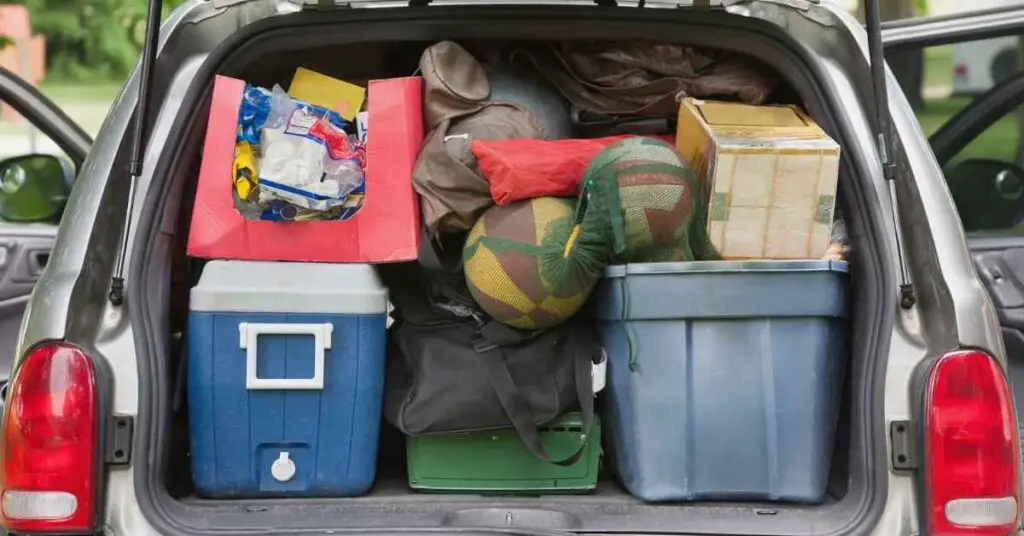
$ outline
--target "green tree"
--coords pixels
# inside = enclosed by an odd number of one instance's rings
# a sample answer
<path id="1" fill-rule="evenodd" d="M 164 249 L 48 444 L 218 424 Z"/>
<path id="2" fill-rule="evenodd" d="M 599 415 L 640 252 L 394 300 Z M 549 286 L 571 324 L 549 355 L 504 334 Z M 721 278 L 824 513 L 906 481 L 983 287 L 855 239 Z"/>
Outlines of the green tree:
<path id="1" fill-rule="evenodd" d="M 147 0 L 0 0 L 0 3 L 20 4 L 29 7 L 33 31 L 46 36 L 48 71 L 56 78 L 75 80 L 96 80 L 119 79 L 126 75 L 138 59 L 144 37 L 144 30 Z M 164 2 L 166 11 L 181 4 L 184 0 L 168 0 Z"/>

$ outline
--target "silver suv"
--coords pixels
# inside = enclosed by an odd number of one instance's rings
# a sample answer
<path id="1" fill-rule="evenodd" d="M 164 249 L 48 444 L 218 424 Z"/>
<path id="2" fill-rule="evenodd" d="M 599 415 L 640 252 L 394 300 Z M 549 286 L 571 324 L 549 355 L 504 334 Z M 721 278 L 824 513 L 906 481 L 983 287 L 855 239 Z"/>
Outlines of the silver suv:
<path id="1" fill-rule="evenodd" d="M 54 247 L 22 322 L 3 424 L 2 522 L 11 532 L 37 534 L 194 535 L 386 533 L 562 534 L 576 533 L 887 536 L 1016 534 L 1020 524 L 1021 472 L 1019 436 L 1002 336 L 1015 316 L 996 312 L 976 269 L 946 176 L 895 78 L 884 70 L 876 0 L 868 0 L 868 31 L 840 7 L 818 0 L 565 0 L 561 1 L 379 0 L 344 1 L 194 0 L 175 11 L 157 34 L 152 24 L 143 61 L 118 98 L 77 177 Z M 299 65 L 354 78 L 409 75 L 423 46 L 439 40 L 646 39 L 747 53 L 771 67 L 803 106 L 843 146 L 839 201 L 851 235 L 854 306 L 849 364 L 827 500 L 822 504 L 682 503 L 652 505 L 639 502 L 611 483 L 583 496 L 495 497 L 411 494 L 400 479 L 381 478 L 369 496 L 346 499 L 208 500 L 195 495 L 189 484 L 188 436 L 184 424 L 182 332 L 195 265 L 183 253 L 214 74 L 227 74 L 263 85 L 285 79 Z M 1024 306 L 1024 257 L 994 238 L 979 254 L 993 291 Z M 886 28 L 898 46 L 941 42 L 949 21 Z M 966 198 L 982 187 L 1013 194 L 1024 176 L 1009 166 L 978 171 Z"/>

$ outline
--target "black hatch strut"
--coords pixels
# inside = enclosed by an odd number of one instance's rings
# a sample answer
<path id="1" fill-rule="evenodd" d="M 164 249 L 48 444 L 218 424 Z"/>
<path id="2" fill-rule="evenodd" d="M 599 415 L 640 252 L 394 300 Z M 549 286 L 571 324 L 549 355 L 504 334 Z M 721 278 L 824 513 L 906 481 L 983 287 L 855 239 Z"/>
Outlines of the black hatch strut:
<path id="1" fill-rule="evenodd" d="M 149 112 L 153 81 L 153 71 L 155 64 L 163 4 L 162 0 L 148 0 L 148 6 L 145 39 L 140 67 L 141 75 L 132 133 L 131 160 L 129 166 L 129 192 L 126 217 L 122 230 L 121 239 L 108 297 L 112 305 L 121 306 L 124 300 L 124 272 L 138 179 L 142 175 L 145 146 L 143 138 L 146 130 L 146 118 Z"/>
<path id="2" fill-rule="evenodd" d="M 876 140 L 883 170 L 883 175 L 888 183 L 895 230 L 896 244 L 900 273 L 900 304 L 903 309 L 910 309 L 915 305 L 916 299 L 903 248 L 903 238 L 897 199 L 896 180 L 901 172 L 893 160 L 895 149 L 892 133 L 892 119 L 890 113 L 886 85 L 884 49 L 882 39 L 879 0 L 865 0 L 865 14 L 869 48 L 870 66 L 875 104 L 876 123 L 877 127 Z"/>

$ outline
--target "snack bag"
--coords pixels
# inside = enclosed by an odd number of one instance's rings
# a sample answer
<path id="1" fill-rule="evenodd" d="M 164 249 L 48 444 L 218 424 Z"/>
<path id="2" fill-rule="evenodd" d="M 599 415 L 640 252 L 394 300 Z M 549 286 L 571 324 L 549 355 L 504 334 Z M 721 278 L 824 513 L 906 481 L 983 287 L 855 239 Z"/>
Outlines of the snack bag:
<path id="1" fill-rule="evenodd" d="M 348 195 L 364 182 L 365 155 L 361 146 L 352 142 L 342 126 L 330 120 L 330 116 L 316 117 L 300 106 L 294 109 L 290 117 L 278 128 L 264 127 L 261 143 L 263 155 L 260 167 L 259 179 L 261 204 L 273 199 L 281 199 L 306 209 L 327 211 L 344 203 Z"/>

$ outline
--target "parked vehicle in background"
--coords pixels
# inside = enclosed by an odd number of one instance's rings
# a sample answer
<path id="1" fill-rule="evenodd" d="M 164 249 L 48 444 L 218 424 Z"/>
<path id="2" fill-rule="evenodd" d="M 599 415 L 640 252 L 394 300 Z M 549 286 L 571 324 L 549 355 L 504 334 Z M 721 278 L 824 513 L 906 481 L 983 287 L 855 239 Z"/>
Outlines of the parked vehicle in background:
<path id="1" fill-rule="evenodd" d="M 1020 58 L 1020 39 L 1016 37 L 1001 38 L 960 43 L 953 47 L 954 72 L 953 92 L 958 95 L 977 96 L 989 90 L 997 83 L 1004 80 L 1018 70 Z"/>
<path id="2" fill-rule="evenodd" d="M 952 46 L 953 58 L 953 91 L 954 95 L 977 96 L 988 91 L 995 85 L 1020 70 L 1021 54 L 1021 38 L 1017 35 L 957 42 Z M 976 11 L 1017 6 L 1022 2 L 1018 0 L 971 0 L 969 10 Z"/>

